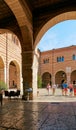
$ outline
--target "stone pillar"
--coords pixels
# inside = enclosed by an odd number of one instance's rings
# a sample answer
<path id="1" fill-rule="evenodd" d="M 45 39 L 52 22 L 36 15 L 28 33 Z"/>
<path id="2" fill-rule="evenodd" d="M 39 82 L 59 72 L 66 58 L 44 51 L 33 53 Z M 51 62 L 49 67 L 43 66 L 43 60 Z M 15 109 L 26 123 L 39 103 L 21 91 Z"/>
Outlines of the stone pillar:
<path id="1" fill-rule="evenodd" d="M 5 81 L 9 89 L 9 68 L 8 55 L 8 34 L 6 32 L 6 57 L 5 70 L 5 74 L 6 78 L 5 76 L 6 81 Z"/>
<path id="2" fill-rule="evenodd" d="M 66 71 L 67 77 L 67 83 L 69 83 L 71 79 L 70 80 L 71 71 L 71 67 L 66 67 Z"/>
<path id="3" fill-rule="evenodd" d="M 4 72 L 4 80 L 7 85 L 8 89 L 9 87 L 9 67 L 5 68 L 7 67 L 5 65 Z"/>
<path id="4" fill-rule="evenodd" d="M 4 69 L 4 80 L 6 83 L 6 66 Z"/>
<path id="5" fill-rule="evenodd" d="M 55 75 L 52 75 L 52 84 L 55 84 Z"/>
<path id="6" fill-rule="evenodd" d="M 32 65 L 33 75 L 32 74 L 33 80 L 32 84 L 33 88 L 33 99 L 37 97 L 38 86 L 37 85 L 38 71 L 39 59 L 39 55 L 37 49 L 38 48 L 36 48 L 33 54 L 33 67 Z"/>
<path id="7" fill-rule="evenodd" d="M 67 83 L 70 83 L 71 79 L 70 78 L 70 73 L 67 73 Z"/>
<path id="8" fill-rule="evenodd" d="M 22 74 L 22 70 L 20 68 L 20 92 L 21 90 L 20 94 L 23 95 L 23 81 Z"/>
<path id="9" fill-rule="evenodd" d="M 27 98 L 27 94 L 26 89 L 31 88 L 32 88 L 32 60 L 33 62 L 32 57 L 32 51 L 23 51 L 22 54 L 22 69 L 23 83 L 23 93 L 25 97 L 26 98 Z M 33 99 L 33 96 L 32 91 L 29 95 L 29 99 Z"/>
<path id="10" fill-rule="evenodd" d="M 52 74 L 52 84 L 55 84 L 55 75 Z"/>

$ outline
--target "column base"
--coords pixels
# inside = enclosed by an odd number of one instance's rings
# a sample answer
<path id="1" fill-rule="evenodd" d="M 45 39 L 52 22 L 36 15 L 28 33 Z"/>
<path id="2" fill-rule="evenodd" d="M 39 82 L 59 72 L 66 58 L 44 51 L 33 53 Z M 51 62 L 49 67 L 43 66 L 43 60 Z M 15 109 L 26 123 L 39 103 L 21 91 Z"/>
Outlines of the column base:
<path id="1" fill-rule="evenodd" d="M 27 92 L 22 96 L 22 100 L 27 100 L 25 101 L 29 100 L 33 100 L 33 93 L 29 93 Z"/>

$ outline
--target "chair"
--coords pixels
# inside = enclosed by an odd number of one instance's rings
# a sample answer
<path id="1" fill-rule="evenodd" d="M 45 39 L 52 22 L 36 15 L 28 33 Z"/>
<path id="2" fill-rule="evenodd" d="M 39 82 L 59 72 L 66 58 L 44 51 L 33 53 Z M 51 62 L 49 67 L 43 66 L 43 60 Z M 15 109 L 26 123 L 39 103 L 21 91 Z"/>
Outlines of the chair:
<path id="1" fill-rule="evenodd" d="M 15 92 L 14 91 L 10 91 L 9 93 L 9 97 L 13 97 L 12 96 L 14 97 L 15 96 Z"/>
<path id="2" fill-rule="evenodd" d="M 15 96 L 17 96 L 17 98 L 20 94 L 20 90 L 18 90 L 15 92 Z"/>
<path id="3" fill-rule="evenodd" d="M 8 91 L 4 91 L 5 95 L 5 96 L 9 96 L 9 92 Z"/>

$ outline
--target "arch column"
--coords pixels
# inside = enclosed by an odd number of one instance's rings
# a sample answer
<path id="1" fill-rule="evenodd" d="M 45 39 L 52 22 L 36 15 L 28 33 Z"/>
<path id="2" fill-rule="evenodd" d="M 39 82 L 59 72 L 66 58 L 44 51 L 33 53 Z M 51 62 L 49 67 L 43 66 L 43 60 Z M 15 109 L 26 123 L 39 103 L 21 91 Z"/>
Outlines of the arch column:
<path id="1" fill-rule="evenodd" d="M 8 89 L 9 87 L 9 65 L 6 67 L 5 65 L 4 72 L 4 80 L 7 85 Z"/>
<path id="2" fill-rule="evenodd" d="M 71 79 L 70 78 L 71 73 L 67 73 L 67 83 L 70 83 Z"/>
<path id="3" fill-rule="evenodd" d="M 66 71 L 67 77 L 67 83 L 70 83 L 71 79 L 70 80 L 71 71 L 71 67 L 66 67 Z"/>
<path id="4" fill-rule="evenodd" d="M 55 75 L 52 74 L 52 84 L 55 84 Z"/>
<path id="5" fill-rule="evenodd" d="M 37 91 L 38 87 L 37 82 L 38 76 L 38 72 L 39 58 L 39 54 L 37 48 L 35 48 L 35 51 L 33 53 L 33 64 L 32 68 L 33 74 L 32 73 L 33 80 L 32 84 L 33 88 L 33 99 L 37 97 L 37 93 L 38 89 Z"/>
<path id="6" fill-rule="evenodd" d="M 22 51 L 22 69 L 23 83 L 23 92 L 24 96 L 27 96 L 25 92 L 27 88 L 32 88 L 32 53 L 34 52 L 30 51 Z M 30 97 L 28 98 L 33 99 L 33 95 L 34 94 L 30 93 Z"/>

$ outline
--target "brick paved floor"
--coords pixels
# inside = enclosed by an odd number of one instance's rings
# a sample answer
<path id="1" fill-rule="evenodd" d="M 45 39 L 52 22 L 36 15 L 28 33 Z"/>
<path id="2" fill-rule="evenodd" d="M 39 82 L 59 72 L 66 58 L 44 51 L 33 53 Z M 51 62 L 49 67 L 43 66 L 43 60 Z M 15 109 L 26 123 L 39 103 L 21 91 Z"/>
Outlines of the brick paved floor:
<path id="1" fill-rule="evenodd" d="M 0 106 L 0 130 L 76 130 L 76 102 L 31 102 L 33 101 L 27 102 L 28 101 L 18 100 L 13 99 L 11 100 L 4 100 L 2 106 Z"/>

